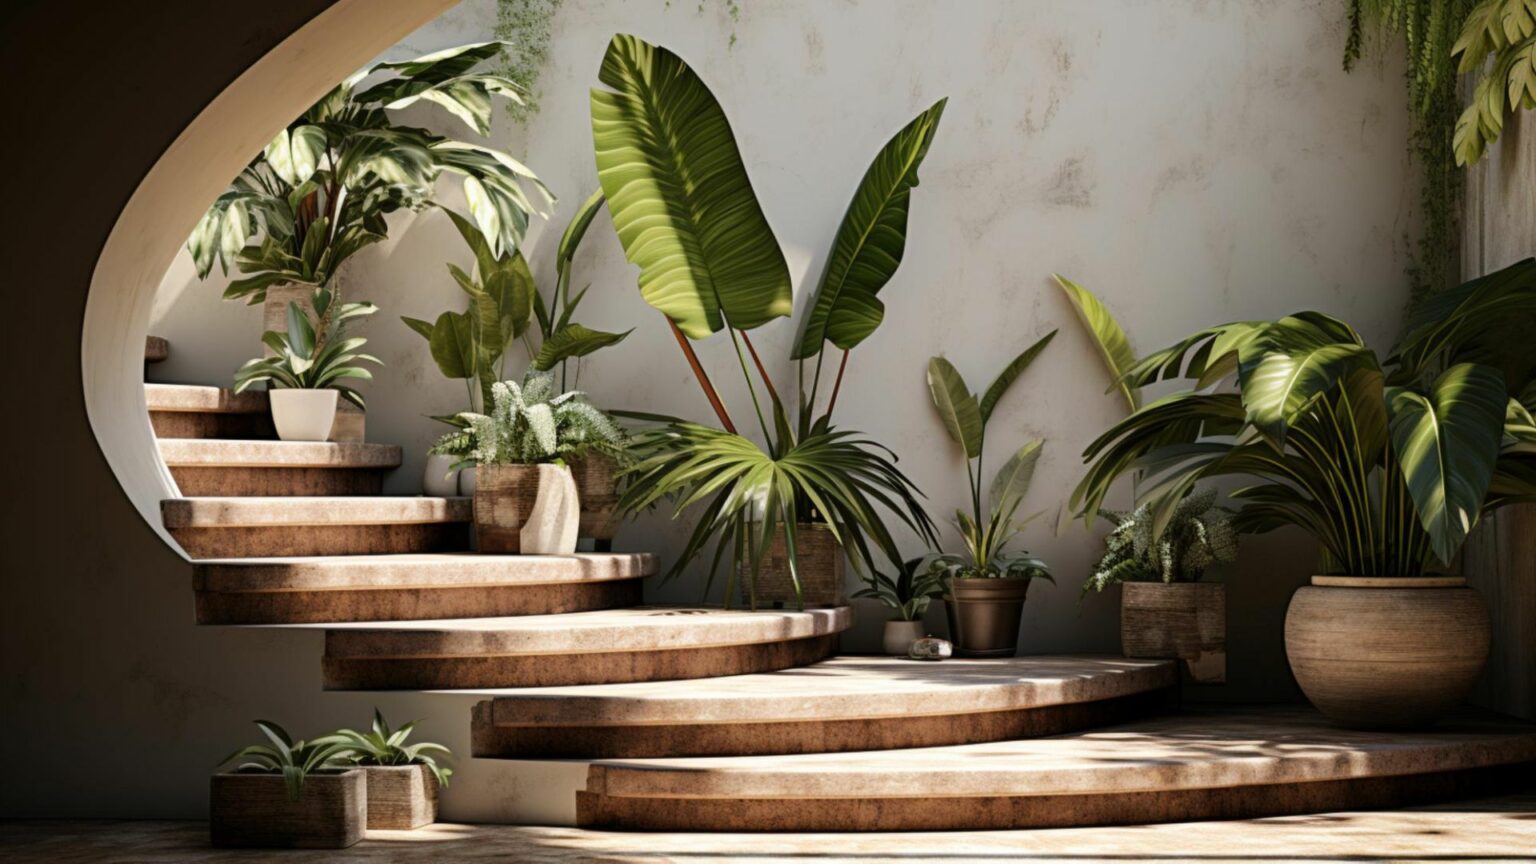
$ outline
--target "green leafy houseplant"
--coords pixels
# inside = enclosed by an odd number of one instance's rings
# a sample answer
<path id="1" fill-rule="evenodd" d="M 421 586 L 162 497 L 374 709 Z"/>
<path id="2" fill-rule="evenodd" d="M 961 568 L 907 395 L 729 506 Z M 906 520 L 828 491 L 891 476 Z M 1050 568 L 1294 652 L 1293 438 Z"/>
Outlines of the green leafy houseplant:
<path id="1" fill-rule="evenodd" d="M 796 599 L 802 601 L 796 548 L 802 525 L 823 523 L 860 572 L 873 571 L 877 552 L 898 567 L 902 559 L 880 511 L 889 511 L 927 540 L 934 532 L 910 482 L 895 468 L 892 454 L 857 433 L 833 430 L 831 417 L 851 349 L 873 333 L 884 312 L 877 295 L 893 274 L 904 252 L 909 197 L 942 113 L 943 101 L 919 115 L 882 148 L 859 185 L 841 224 L 794 351 L 802 383 L 794 422 L 748 332 L 792 313 L 792 289 L 786 261 L 755 195 L 724 111 L 698 76 L 675 54 L 628 35 L 616 35 L 608 47 L 599 76 L 606 88 L 591 91 L 593 135 L 600 180 L 625 256 L 638 267 L 641 295 L 663 314 L 722 428 L 648 415 L 663 424 L 635 436 L 637 457 L 620 507 L 634 512 L 670 497 L 678 502 L 674 517 L 693 504 L 703 505 L 699 523 L 667 577 L 677 575 L 712 542 L 716 545 L 705 592 L 726 553 L 732 560 L 731 577 L 748 570 L 752 604 L 765 551 L 781 528 Z M 723 329 L 728 334 L 751 398 L 763 446 L 741 434 L 691 345 Z M 824 411 L 817 413 L 825 346 L 829 342 L 844 352 Z M 807 390 L 806 366 L 813 360 L 815 373 Z"/>
<path id="2" fill-rule="evenodd" d="M 532 371 L 521 384 L 513 380 L 493 384 L 491 414 L 465 412 L 458 415 L 464 428 L 444 435 L 432 449 L 432 453 L 459 457 L 456 466 L 505 464 L 526 465 L 564 461 L 589 449 L 618 453 L 626 440 L 623 431 L 604 413 L 587 402 L 579 391 L 557 392 L 553 373 Z"/>
<path id="3" fill-rule="evenodd" d="M 372 303 L 338 303 L 329 288 L 319 288 L 314 295 L 316 322 L 295 302 L 288 303 L 286 331 L 267 331 L 262 340 L 275 354 L 271 356 L 249 360 L 235 373 L 236 392 L 242 392 L 255 383 L 262 382 L 276 388 L 312 389 L 332 388 L 360 408 L 365 407 L 364 397 L 343 381 L 372 379 L 372 373 L 360 363 L 379 363 L 379 359 L 359 351 L 367 340 L 360 337 L 345 337 L 345 328 L 348 321 L 373 314 L 378 310 Z"/>
<path id="4" fill-rule="evenodd" d="M 1084 455 L 1091 465 L 1071 503 L 1087 519 L 1097 514 L 1115 479 L 1133 470 L 1145 473 L 1137 504 L 1149 508 L 1153 536 L 1162 537 L 1186 492 L 1201 480 L 1226 475 L 1250 476 L 1262 481 L 1232 494 L 1245 504 L 1233 520 L 1239 531 L 1259 532 L 1294 524 L 1316 537 L 1323 548 L 1323 572 L 1359 576 L 1417 576 L 1451 564 L 1467 534 L 1483 515 L 1509 503 L 1536 499 L 1536 429 L 1529 416 L 1536 394 L 1531 383 L 1536 361 L 1526 336 L 1536 319 L 1536 260 L 1529 259 L 1426 300 L 1410 318 L 1407 335 L 1384 362 L 1348 324 L 1321 313 L 1303 312 L 1274 321 L 1240 322 L 1209 328 L 1139 361 L 1124 380 L 1137 389 L 1160 380 L 1182 378 L 1194 385 L 1143 406 L 1092 443 Z M 1235 393 L 1222 387 L 1235 379 Z"/>
<path id="5" fill-rule="evenodd" d="M 1175 509 L 1162 536 L 1154 536 L 1151 511 L 1145 504 L 1129 512 L 1101 510 L 1099 514 L 1114 526 L 1105 539 L 1105 553 L 1083 586 L 1083 594 L 1103 590 L 1111 585 L 1126 582 L 1198 582 L 1211 565 L 1236 561 L 1237 536 L 1231 521 L 1232 511 L 1215 505 L 1215 488 L 1190 492 Z"/>
<path id="6" fill-rule="evenodd" d="M 472 219 L 493 253 L 518 248 L 531 215 L 541 211 L 522 188 L 526 182 L 547 205 L 553 199 L 531 171 L 504 152 L 396 123 L 391 114 L 419 103 L 438 105 L 476 134 L 488 135 L 494 96 L 518 102 L 516 86 L 505 77 L 472 71 L 502 50 L 499 41 L 461 46 L 406 61 L 383 62 L 357 72 L 338 85 L 270 142 L 208 210 L 187 242 L 200 277 L 207 277 L 216 260 L 227 274 L 232 264 L 241 274 L 226 290 L 225 298 L 261 303 L 270 287 L 286 284 L 326 286 L 343 261 L 385 236 L 387 213 L 438 205 L 436 183 L 444 173 L 460 176 Z"/>
<path id="7" fill-rule="evenodd" d="M 942 571 L 927 566 L 930 560 L 924 556 L 905 560 L 894 578 L 881 571 L 875 571 L 870 586 L 857 592 L 854 597 L 875 599 L 895 613 L 900 621 L 920 621 L 934 597 L 941 596 L 943 589 L 943 578 Z"/>
<path id="8" fill-rule="evenodd" d="M 341 734 L 326 735 L 309 741 L 294 741 L 281 726 L 270 721 L 259 720 L 255 723 L 269 743 L 248 745 L 220 761 L 221 765 L 236 763 L 233 770 L 237 773 L 279 774 L 283 777 L 290 801 L 297 801 L 301 798 L 305 779 L 319 773 L 333 773 L 349 769 L 349 760 L 353 753 L 352 744 Z"/>
<path id="9" fill-rule="evenodd" d="M 1458 72 L 1465 75 L 1484 70 L 1484 76 L 1474 85 L 1471 100 L 1456 122 L 1453 141 L 1457 165 L 1469 165 L 1481 159 L 1487 149 L 1502 133 L 1507 112 L 1536 109 L 1536 0 L 1483 0 L 1468 13 L 1459 37 L 1452 48 L 1452 55 L 1460 57 Z"/>
<path id="10" fill-rule="evenodd" d="M 391 729 L 376 707 L 371 729 L 366 733 L 344 728 L 335 734 L 352 748 L 350 757 L 354 764 L 366 766 L 391 766 L 424 765 L 430 770 L 440 785 L 447 786 L 452 769 L 438 761 L 452 756 L 450 750 L 443 745 L 429 742 L 406 743 L 416 724 L 410 721 L 397 729 Z"/>

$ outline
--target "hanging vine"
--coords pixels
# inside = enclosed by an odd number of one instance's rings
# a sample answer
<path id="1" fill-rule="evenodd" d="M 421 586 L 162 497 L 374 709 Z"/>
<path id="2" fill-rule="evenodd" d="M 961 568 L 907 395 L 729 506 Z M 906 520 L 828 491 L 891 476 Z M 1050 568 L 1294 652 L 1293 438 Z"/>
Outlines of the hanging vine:
<path id="1" fill-rule="evenodd" d="M 551 21 L 564 0 L 497 0 L 497 16 L 494 34 L 497 39 L 511 44 L 501 52 L 498 72 L 516 83 L 522 91 L 523 104 L 509 103 L 509 113 L 515 123 L 524 123 L 538 111 L 541 93 L 538 87 L 538 80 L 548 58 L 552 28 Z"/>

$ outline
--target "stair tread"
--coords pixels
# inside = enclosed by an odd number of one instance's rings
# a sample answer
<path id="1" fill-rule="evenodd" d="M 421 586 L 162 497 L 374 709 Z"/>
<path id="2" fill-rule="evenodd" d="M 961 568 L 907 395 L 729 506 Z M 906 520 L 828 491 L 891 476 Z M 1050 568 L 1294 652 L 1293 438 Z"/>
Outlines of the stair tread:
<path id="1" fill-rule="evenodd" d="M 263 391 L 248 391 L 236 394 L 231 388 L 201 385 L 155 383 L 145 383 L 146 408 L 151 411 L 227 413 L 264 413 L 270 409 L 267 394 Z"/>
<path id="2" fill-rule="evenodd" d="M 374 443 L 251 440 L 233 439 L 159 439 L 157 443 L 163 459 L 171 467 L 300 467 L 386 469 L 398 467 L 403 459 L 400 446 Z"/>
<path id="3" fill-rule="evenodd" d="M 472 499 L 463 497 L 318 496 L 314 497 L 194 497 L 162 500 L 161 509 L 164 523 L 168 529 L 194 528 L 374 524 L 409 524 L 465 522 L 472 520 Z"/>
<path id="4" fill-rule="evenodd" d="M 838 633 L 852 624 L 849 607 L 796 611 L 746 611 L 677 607 L 641 607 L 565 614 L 438 620 L 373 622 L 327 625 L 327 657 L 391 658 L 395 659 L 623 652 L 782 642 Z"/>
<path id="5" fill-rule="evenodd" d="M 927 798 L 1117 794 L 1298 783 L 1435 773 L 1536 761 L 1536 725 L 1470 709 L 1425 732 L 1375 732 L 1335 728 L 1312 709 L 1293 705 L 1247 708 L 1203 707 L 1180 714 L 1052 737 L 901 750 L 756 756 L 601 760 L 593 763 L 587 789 L 612 797 L 714 799 Z"/>
<path id="6" fill-rule="evenodd" d="M 1009 710 L 1118 698 L 1171 686 L 1177 682 L 1177 667 L 1171 661 L 1099 656 L 1051 656 L 984 659 L 955 659 L 934 663 L 893 657 L 841 656 L 800 668 L 722 678 L 561 687 L 472 691 L 491 698 L 491 721 L 498 726 L 583 726 L 818 721 L 897 716 L 939 715 Z"/>
<path id="7" fill-rule="evenodd" d="M 460 553 L 208 559 L 195 562 L 194 569 L 198 589 L 231 592 L 312 591 L 356 589 L 394 589 L 599 581 L 639 578 L 656 572 L 656 559 L 648 553 L 580 553 L 570 556 L 489 555 Z"/>

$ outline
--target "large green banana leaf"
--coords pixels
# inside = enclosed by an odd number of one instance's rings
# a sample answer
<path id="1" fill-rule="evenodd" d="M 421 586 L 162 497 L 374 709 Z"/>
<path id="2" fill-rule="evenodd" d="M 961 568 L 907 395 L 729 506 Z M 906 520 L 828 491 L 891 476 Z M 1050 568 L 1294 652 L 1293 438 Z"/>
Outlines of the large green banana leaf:
<path id="1" fill-rule="evenodd" d="M 1123 378 L 1135 365 L 1136 359 L 1125 332 L 1107 308 L 1090 292 L 1074 282 L 1058 274 L 1054 274 L 1054 278 L 1072 303 L 1077 314 L 1092 338 L 1114 381 L 1114 386 L 1126 401 L 1130 411 L 1136 411 L 1140 406 L 1139 391 L 1130 386 Z"/>
<path id="2" fill-rule="evenodd" d="M 1474 364 L 1458 364 L 1444 371 L 1427 394 L 1405 387 L 1388 388 L 1386 395 L 1392 441 L 1405 480 L 1421 522 L 1441 563 L 1449 564 L 1479 516 L 1499 452 L 1507 405 L 1503 378 L 1496 370 Z"/>
<path id="3" fill-rule="evenodd" d="M 974 458 L 981 453 L 983 434 L 983 422 L 977 398 L 968 389 L 961 375 L 949 361 L 942 357 L 933 357 L 929 362 L 927 378 L 933 404 L 952 439 L 961 445 L 966 459 Z"/>
<path id="4" fill-rule="evenodd" d="M 1334 387 L 1339 380 L 1354 369 L 1375 367 L 1374 354 L 1364 346 L 1347 342 L 1305 347 L 1294 351 L 1256 349 L 1250 359 L 1245 357 L 1240 366 L 1240 381 L 1248 421 L 1276 441 L 1283 442 L 1289 425 L 1317 398 Z"/>
<path id="5" fill-rule="evenodd" d="M 980 401 L 979 408 L 983 424 L 988 423 L 996 405 L 1018 377 L 1022 374 L 1054 337 L 1058 331 L 1054 329 L 1019 354 L 1003 369 L 989 386 Z"/>
<path id="6" fill-rule="evenodd" d="M 611 40 L 598 77 L 613 90 L 592 89 L 590 100 L 595 154 L 600 182 L 627 259 L 640 267 L 639 286 L 646 301 L 668 316 L 689 338 L 703 338 L 727 325 L 747 330 L 792 313 L 792 291 L 787 263 L 756 198 L 724 111 L 698 76 L 676 54 L 621 33 Z"/>
<path id="7" fill-rule="evenodd" d="M 811 304 L 793 358 L 800 359 L 816 355 L 827 340 L 845 351 L 854 347 L 874 332 L 883 319 L 884 305 L 876 295 L 889 282 L 901 262 L 905 249 L 911 189 L 919 183 L 918 170 L 933 140 L 947 100 L 941 99 L 898 132 L 877 154 L 852 197 L 835 238 L 815 297 Z"/>

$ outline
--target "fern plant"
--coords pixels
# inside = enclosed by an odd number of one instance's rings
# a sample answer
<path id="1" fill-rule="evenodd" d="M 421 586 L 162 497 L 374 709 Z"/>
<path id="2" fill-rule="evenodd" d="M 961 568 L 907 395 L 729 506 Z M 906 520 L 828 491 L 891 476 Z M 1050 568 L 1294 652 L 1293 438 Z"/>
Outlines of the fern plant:
<path id="1" fill-rule="evenodd" d="M 624 448 L 625 433 L 608 415 L 588 403 L 580 391 L 559 392 L 552 372 L 529 371 L 522 382 L 506 381 L 493 384 L 491 414 L 464 412 L 457 416 L 465 428 L 444 435 L 428 452 L 459 457 L 455 468 L 472 465 L 501 464 L 532 464 L 559 462 L 593 448 L 616 456 Z"/>
<path id="2" fill-rule="evenodd" d="M 1231 521 L 1232 511 L 1215 505 L 1216 492 L 1212 487 L 1192 492 L 1176 507 L 1166 529 L 1160 536 L 1154 534 L 1154 516 L 1149 504 L 1144 504 L 1129 512 L 1102 510 L 1099 514 L 1114 526 L 1105 539 L 1106 552 L 1083 587 L 1084 594 L 1124 582 L 1192 582 L 1200 580 L 1208 568 L 1215 564 L 1236 561 L 1237 535 Z"/>
<path id="3" fill-rule="evenodd" d="M 369 766 L 403 766 L 417 764 L 425 765 L 433 774 L 441 786 L 446 786 L 453 770 L 438 760 L 453 755 L 446 746 L 431 742 L 406 743 L 415 726 L 415 722 L 409 722 L 393 731 L 376 707 L 371 730 L 365 733 L 349 729 L 340 730 L 337 735 L 349 744 L 352 750 L 351 758 L 354 764 Z"/>
<path id="4" fill-rule="evenodd" d="M 279 724 L 258 719 L 255 723 L 269 743 L 246 746 L 222 760 L 221 765 L 237 762 L 233 770 L 238 773 L 280 774 L 284 779 L 289 799 L 295 801 L 300 800 L 305 780 L 316 773 L 341 771 L 350 767 L 349 758 L 354 755 L 352 744 L 341 734 L 325 735 L 310 741 L 294 740 Z"/>

